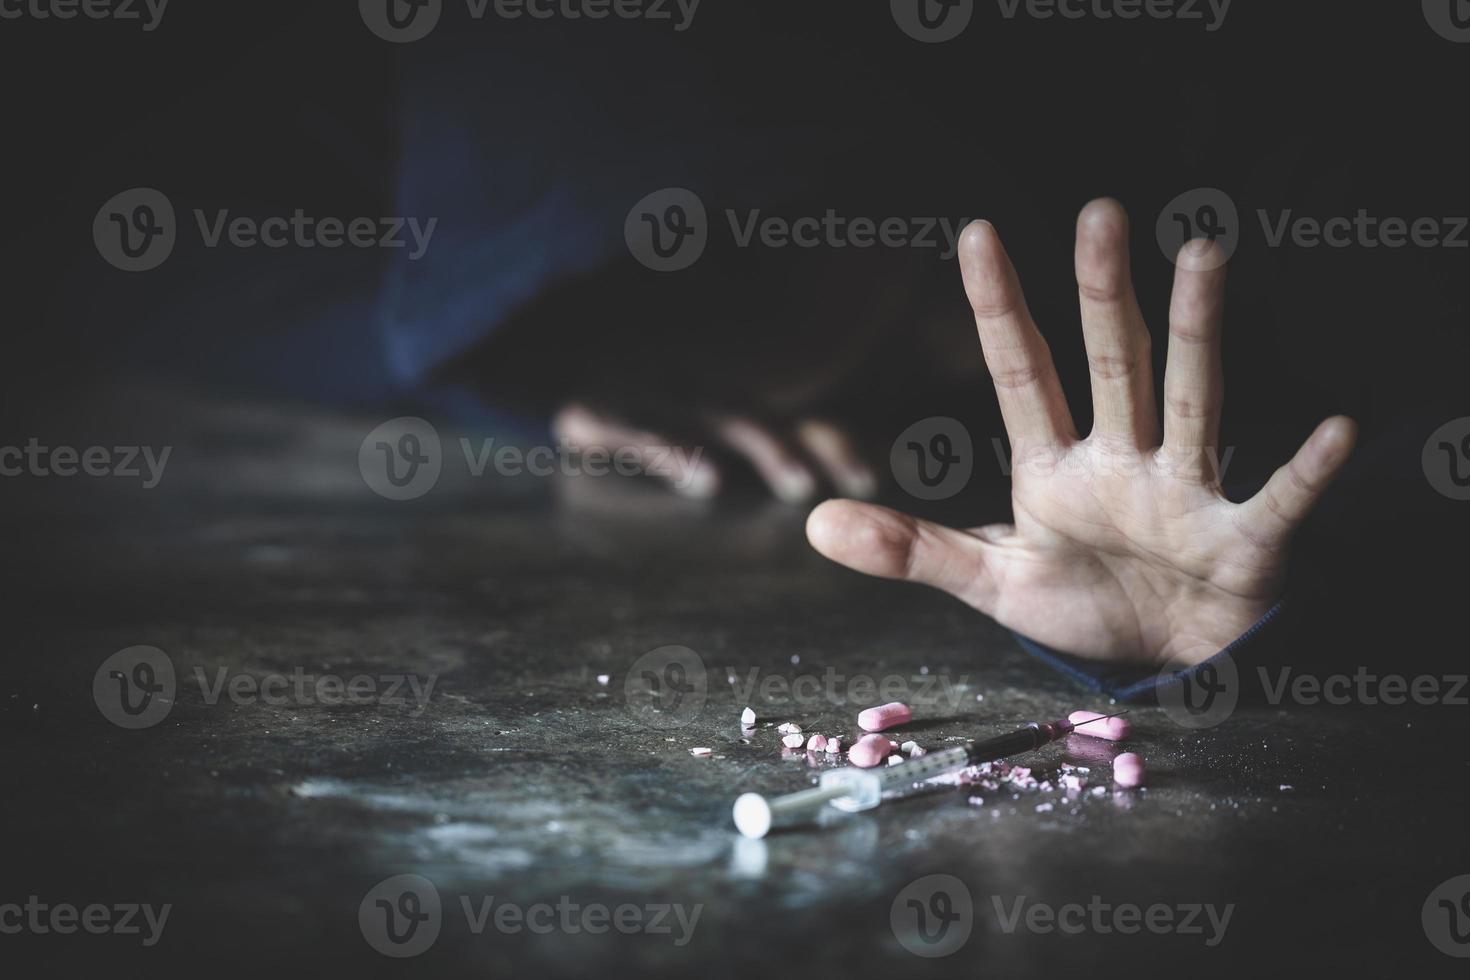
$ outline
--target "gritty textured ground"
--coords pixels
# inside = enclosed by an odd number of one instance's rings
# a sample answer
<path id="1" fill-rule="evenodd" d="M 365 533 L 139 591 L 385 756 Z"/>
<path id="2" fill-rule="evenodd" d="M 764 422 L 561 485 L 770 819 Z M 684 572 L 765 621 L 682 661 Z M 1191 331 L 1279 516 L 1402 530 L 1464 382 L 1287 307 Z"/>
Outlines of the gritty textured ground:
<path id="1" fill-rule="evenodd" d="M 1105 704 L 1027 658 L 1002 629 L 946 598 L 914 588 L 863 580 L 826 564 L 803 544 L 800 515 L 756 504 L 701 509 L 633 485 L 584 481 L 445 478 L 428 497 L 397 503 L 375 498 L 357 474 L 356 444 L 373 424 L 223 408 L 161 413 L 144 406 L 134 413 L 90 413 L 27 432 L 81 446 L 113 440 L 175 445 L 166 479 L 151 491 L 122 480 L 9 479 L 3 486 L 11 612 L 3 698 L 5 787 L 0 855 L 0 901 L 173 903 L 161 943 L 143 950 L 134 936 L 0 936 L 0 958 L 28 966 L 14 975 L 77 975 L 80 968 L 263 975 L 402 975 L 410 968 L 445 976 L 833 976 L 967 976 L 1278 973 L 1289 964 L 1356 976 L 1463 976 L 1463 963 L 1436 952 L 1425 938 L 1420 908 L 1436 884 L 1470 870 L 1463 806 L 1465 709 L 1242 708 L 1221 727 L 1190 733 L 1157 709 L 1135 710 L 1132 748 L 1148 760 L 1148 790 L 1068 799 L 1058 792 L 935 791 L 815 830 L 744 842 L 733 833 L 728 808 L 739 791 L 800 789 L 833 760 L 782 751 L 775 721 L 852 739 L 863 677 L 910 685 L 917 718 L 901 735 L 933 747 Z M 1004 931 L 994 902 L 1088 903 L 1095 894 L 1108 903 L 1235 904 L 1223 943 L 1207 948 L 1204 936 Z M 473 931 L 462 908 L 494 903 L 677 904 L 700 913 L 686 945 L 670 935 Z M 166 651 L 180 680 L 166 720 L 129 732 L 105 721 L 92 698 L 92 676 L 107 655 L 138 643 Z M 434 685 L 423 703 L 326 705 L 309 698 L 271 705 L 205 697 L 222 668 L 228 677 L 405 675 Z M 443 902 L 442 931 L 430 949 L 405 964 L 374 952 L 359 926 L 359 906 L 377 882 L 401 873 L 430 879 Z M 906 950 L 890 920 L 902 889 L 932 873 L 959 877 L 974 902 L 970 939 L 948 958 L 923 959 Z M 670 644 L 693 650 L 704 673 L 678 703 L 643 696 L 635 660 Z M 1039 777 L 1069 761 L 1106 786 L 1113 745 L 1075 736 L 1030 757 Z M 738 722 L 748 702 L 763 718 L 750 734 Z"/>

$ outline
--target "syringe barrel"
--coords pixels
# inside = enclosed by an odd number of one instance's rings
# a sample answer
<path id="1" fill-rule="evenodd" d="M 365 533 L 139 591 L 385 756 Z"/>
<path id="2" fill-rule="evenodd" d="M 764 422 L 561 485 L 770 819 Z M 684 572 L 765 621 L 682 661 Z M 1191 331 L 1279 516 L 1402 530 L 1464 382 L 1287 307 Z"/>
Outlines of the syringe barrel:
<path id="1" fill-rule="evenodd" d="M 884 786 L 881 776 L 882 770 L 877 771 L 853 767 L 846 767 L 825 771 L 819 779 L 819 788 L 826 790 L 841 790 L 840 794 L 831 800 L 832 806 L 847 812 L 857 812 L 878 806 L 881 801 Z"/>
<path id="2" fill-rule="evenodd" d="M 993 761 L 1036 749 L 1060 736 L 1061 732 L 1050 725 L 1033 724 L 1015 731 L 989 739 L 973 743 L 967 747 L 968 758 L 971 764 Z"/>

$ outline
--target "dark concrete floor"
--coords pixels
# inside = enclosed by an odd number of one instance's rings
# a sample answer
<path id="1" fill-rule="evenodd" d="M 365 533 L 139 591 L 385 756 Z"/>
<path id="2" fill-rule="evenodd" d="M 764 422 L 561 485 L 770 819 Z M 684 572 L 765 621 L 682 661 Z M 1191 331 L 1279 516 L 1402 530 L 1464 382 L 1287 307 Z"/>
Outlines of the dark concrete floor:
<path id="1" fill-rule="evenodd" d="M 1057 793 L 933 792 L 814 830 L 749 843 L 734 835 L 728 807 L 740 791 L 798 789 L 832 762 L 784 752 L 771 726 L 743 736 L 737 717 L 748 699 L 764 718 L 851 737 L 858 708 L 849 682 L 862 675 L 912 684 L 921 708 L 905 735 L 930 746 L 1100 704 L 1025 656 L 998 626 L 937 593 L 863 579 L 826 564 L 804 545 L 799 514 L 753 503 L 701 508 L 623 481 L 453 479 L 416 501 L 381 501 L 362 484 L 354 457 L 368 424 L 215 406 L 206 410 L 89 414 L 59 441 L 172 443 L 170 470 L 155 490 L 109 479 L 15 479 L 4 482 L 10 629 L 3 694 L 5 780 L 0 901 L 171 903 L 160 943 L 143 949 L 137 936 L 0 935 L 0 958 L 28 966 L 9 975 L 69 975 L 103 964 L 127 976 L 181 971 L 300 976 L 329 967 L 362 975 L 583 976 L 607 969 L 638 976 L 951 976 L 1280 974 L 1294 966 L 1351 976 L 1464 976 L 1464 964 L 1429 945 L 1420 910 L 1437 884 L 1470 870 L 1464 806 L 1466 708 L 1375 709 L 1243 707 L 1222 727 L 1191 733 L 1156 709 L 1135 710 L 1135 747 L 1151 768 L 1147 791 L 1065 800 Z M 1235 906 L 1222 942 L 1195 935 L 1005 932 L 995 912 L 1025 902 Z M 674 934 L 474 931 L 463 912 L 494 903 L 699 907 L 688 943 Z M 264 676 L 405 676 L 433 686 L 425 702 L 328 705 L 290 695 L 284 705 L 208 700 L 194 673 Z M 178 674 L 178 694 L 161 723 L 131 732 L 106 721 L 92 698 L 92 675 L 111 653 L 141 643 L 164 650 Z M 359 908 L 379 881 L 403 873 L 431 880 L 444 907 L 437 941 L 403 963 L 374 951 L 359 924 Z M 904 888 L 933 873 L 960 878 L 974 902 L 973 930 L 957 953 L 935 960 L 909 953 L 890 921 Z M 624 690 L 638 657 L 670 644 L 694 650 L 709 682 L 702 705 L 652 713 Z M 1105 781 L 1112 745 L 1076 737 L 1033 756 L 1038 774 L 1071 759 Z M 727 675 L 772 692 L 806 676 L 799 704 L 739 694 Z"/>

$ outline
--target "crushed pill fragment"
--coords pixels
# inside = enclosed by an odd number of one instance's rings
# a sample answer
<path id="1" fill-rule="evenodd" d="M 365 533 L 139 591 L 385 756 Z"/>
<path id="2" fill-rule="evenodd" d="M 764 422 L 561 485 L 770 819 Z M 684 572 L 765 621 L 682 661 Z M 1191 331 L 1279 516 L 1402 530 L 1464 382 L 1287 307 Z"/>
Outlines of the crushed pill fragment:
<path id="1" fill-rule="evenodd" d="M 837 737 L 833 737 L 827 741 L 825 750 L 827 753 L 836 754 L 842 752 L 841 742 L 841 738 Z"/>
<path id="2" fill-rule="evenodd" d="M 848 759 L 855 766 L 866 768 L 876 766 L 884 760 L 892 749 L 892 742 L 884 736 L 876 734 L 870 734 L 862 737 L 848 750 Z"/>
<path id="3" fill-rule="evenodd" d="M 697 757 L 704 757 L 712 755 L 712 749 L 708 747 L 693 747 L 689 749 L 690 754 Z"/>
<path id="4" fill-rule="evenodd" d="M 778 732 L 784 734 L 799 734 L 803 731 L 800 726 L 794 723 L 786 722 L 777 727 Z"/>
<path id="5" fill-rule="evenodd" d="M 910 740 L 902 743 L 900 750 L 910 757 L 916 757 L 924 755 L 927 751 L 921 746 L 914 741 Z"/>
<path id="6" fill-rule="evenodd" d="M 784 745 L 789 748 L 798 748 L 802 746 L 805 741 L 802 735 L 799 733 L 791 733 L 784 735 L 782 740 Z"/>
<path id="7" fill-rule="evenodd" d="M 888 757 L 887 761 L 887 765 L 892 766 L 902 764 L 905 760 L 903 756 L 898 754 L 895 754 Z"/>
<path id="8" fill-rule="evenodd" d="M 813 752 L 818 751 L 825 751 L 827 747 L 827 738 L 823 735 L 818 733 L 812 735 L 806 744 L 806 749 Z"/>
<path id="9" fill-rule="evenodd" d="M 1036 812 L 1051 812 L 1054 808 L 1054 804 L 1048 802 L 1046 803 L 1038 804 L 1035 808 Z"/>
<path id="10" fill-rule="evenodd" d="M 1100 713 L 1082 710 L 1071 712 L 1067 720 L 1074 725 L 1076 733 L 1116 741 L 1126 738 L 1131 732 L 1131 725 L 1125 717 L 1113 717 L 1098 721 L 1104 718 Z M 1096 724 L 1086 724 L 1095 720 Z"/>
<path id="11" fill-rule="evenodd" d="M 607 686 L 610 682 L 610 675 L 606 674 L 601 674 L 596 677 L 598 685 Z"/>
<path id="12" fill-rule="evenodd" d="M 1144 778 L 1144 767 L 1142 758 L 1135 753 L 1123 753 L 1114 759 L 1114 780 L 1117 785 L 1124 788 L 1134 788 L 1142 785 Z"/>
<path id="13" fill-rule="evenodd" d="M 757 722 L 757 716 L 752 708 L 746 706 L 741 715 L 741 721 L 743 725 L 752 726 Z"/>
<path id="14" fill-rule="evenodd" d="M 912 720 L 912 710 L 900 701 L 866 709 L 857 715 L 858 726 L 869 732 L 879 732 L 898 725 L 904 724 Z"/>

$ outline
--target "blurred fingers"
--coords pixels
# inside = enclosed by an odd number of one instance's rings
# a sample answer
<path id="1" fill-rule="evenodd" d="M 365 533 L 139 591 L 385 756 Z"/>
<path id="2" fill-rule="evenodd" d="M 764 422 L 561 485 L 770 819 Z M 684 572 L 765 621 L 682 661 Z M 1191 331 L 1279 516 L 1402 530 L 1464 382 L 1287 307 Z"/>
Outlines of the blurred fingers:
<path id="1" fill-rule="evenodd" d="M 736 416 L 717 419 L 714 423 L 715 434 L 726 446 L 747 460 L 777 497 L 788 504 L 797 505 L 809 502 L 814 496 L 818 486 L 815 476 L 796 450 L 766 427 L 748 418 Z"/>
<path id="2" fill-rule="evenodd" d="M 699 451 L 689 449 L 674 442 L 594 411 L 585 405 L 573 402 L 563 407 L 552 418 L 552 431 L 556 438 L 582 454 L 597 448 L 612 454 L 621 450 L 632 453 L 641 472 L 660 478 L 679 494 L 697 499 L 712 497 L 719 491 L 721 480 L 718 468 Z"/>
<path id="3" fill-rule="evenodd" d="M 877 492 L 877 480 L 873 472 L 863 460 L 846 432 L 827 422 L 819 420 L 805 420 L 798 425 L 796 433 L 799 442 L 828 476 L 840 494 L 859 499 L 871 499 Z"/>

